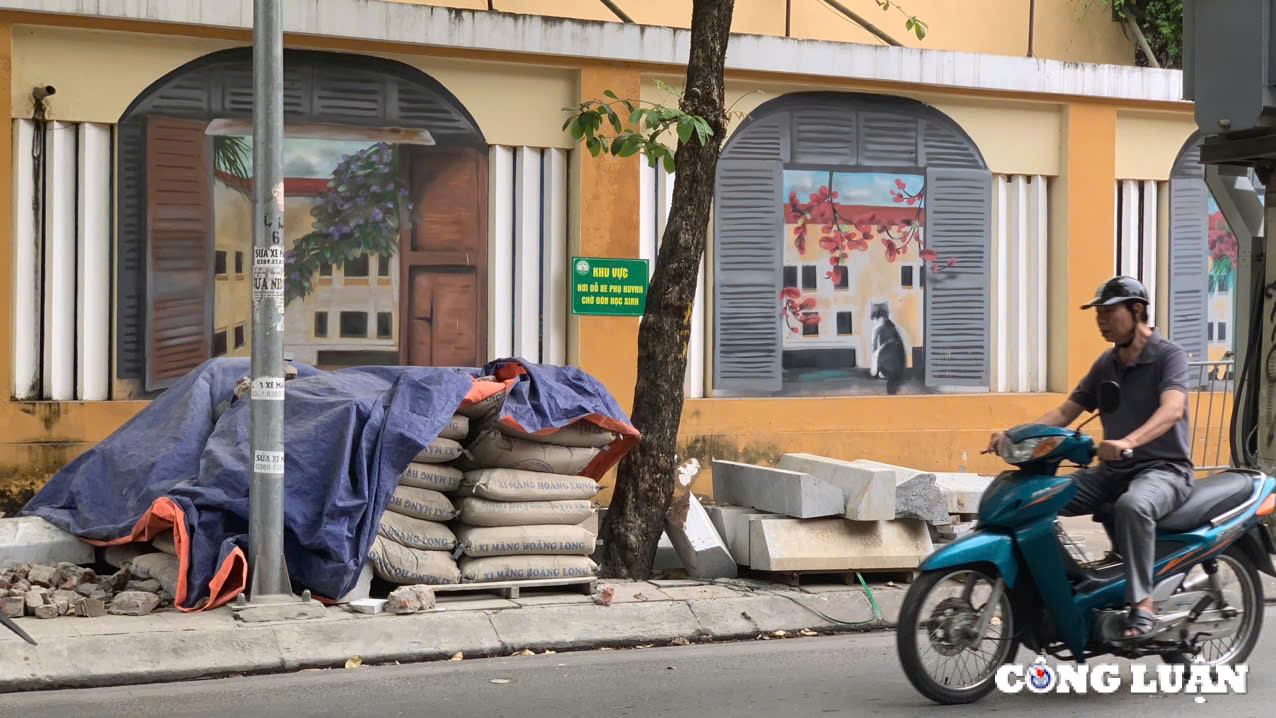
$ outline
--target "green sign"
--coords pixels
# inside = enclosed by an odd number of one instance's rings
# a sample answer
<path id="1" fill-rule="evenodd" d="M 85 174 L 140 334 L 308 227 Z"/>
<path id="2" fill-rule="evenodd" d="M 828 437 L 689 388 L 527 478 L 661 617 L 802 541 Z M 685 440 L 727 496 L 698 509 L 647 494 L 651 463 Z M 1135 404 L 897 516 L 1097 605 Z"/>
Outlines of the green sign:
<path id="1" fill-rule="evenodd" d="M 621 316 L 640 316 L 644 315 L 649 275 L 648 260 L 573 257 L 569 280 L 571 284 L 572 312 L 578 315 Z"/>

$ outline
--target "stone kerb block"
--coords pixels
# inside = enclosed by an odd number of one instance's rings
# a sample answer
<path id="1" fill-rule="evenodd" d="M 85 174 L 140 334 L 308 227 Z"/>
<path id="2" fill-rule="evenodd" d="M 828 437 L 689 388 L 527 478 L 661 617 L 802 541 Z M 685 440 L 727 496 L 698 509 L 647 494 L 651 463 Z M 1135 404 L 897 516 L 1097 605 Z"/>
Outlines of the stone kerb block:
<path id="1" fill-rule="evenodd" d="M 713 460 L 713 488 L 716 501 L 738 506 L 748 506 L 766 512 L 777 513 L 796 518 L 815 518 L 844 515 L 846 500 L 842 490 L 836 486 L 805 473 L 719 460 Z"/>
<path id="2" fill-rule="evenodd" d="M 700 578 L 736 578 L 738 569 L 736 562 L 718 533 L 708 514 L 695 496 L 689 492 L 673 503 L 666 516 L 666 532 L 689 576 Z"/>
<path id="3" fill-rule="evenodd" d="M 926 523 L 917 520 L 853 521 L 838 518 L 810 520 L 780 519 L 750 519 L 750 552 L 751 568 L 764 571 L 906 570 L 913 570 L 935 549 Z"/>
<path id="4" fill-rule="evenodd" d="M 39 517 L 28 516 L 24 517 L 0 519 L 0 570 L 11 568 L 23 563 L 32 564 L 54 565 L 60 562 L 76 564 L 91 564 L 95 562 L 95 548 Z"/>
<path id="5" fill-rule="evenodd" d="M 889 469 L 862 465 L 858 463 L 800 453 L 784 454 L 778 468 L 807 474 L 836 486 L 842 490 L 846 499 L 844 517 L 853 520 L 890 520 L 896 518 L 895 503 L 895 472 Z"/>
<path id="6" fill-rule="evenodd" d="M 721 505 L 705 506 L 707 513 L 737 564 L 750 567 L 750 520 L 754 518 L 785 518 L 779 514 L 759 512 L 751 507 Z"/>
<path id="7" fill-rule="evenodd" d="M 967 473 L 935 473 L 936 483 L 947 503 L 947 509 L 950 514 L 977 514 L 979 505 L 984 493 L 996 476 Z"/>

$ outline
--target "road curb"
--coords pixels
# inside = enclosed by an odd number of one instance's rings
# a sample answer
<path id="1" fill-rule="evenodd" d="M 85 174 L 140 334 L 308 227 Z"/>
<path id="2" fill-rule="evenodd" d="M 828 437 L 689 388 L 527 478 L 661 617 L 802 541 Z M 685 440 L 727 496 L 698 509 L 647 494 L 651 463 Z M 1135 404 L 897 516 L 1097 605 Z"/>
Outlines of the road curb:
<path id="1" fill-rule="evenodd" d="M 523 650 L 542 652 L 671 645 L 677 638 L 691 642 L 775 638 L 776 630 L 795 637 L 804 629 L 819 635 L 885 630 L 893 626 L 904 591 L 879 589 L 873 593 L 883 616 L 875 617 L 863 591 L 852 590 L 813 594 L 794 591 L 755 591 L 735 597 L 624 603 L 526 606 L 517 609 L 445 611 L 396 616 L 347 614 L 307 621 L 251 624 L 200 630 L 175 630 L 41 639 L 37 647 L 15 640 L 0 643 L 0 693 L 145 684 L 241 675 L 289 672 L 313 668 L 341 668 L 354 655 L 365 665 L 446 660 L 459 652 L 465 659 L 504 656 Z"/>

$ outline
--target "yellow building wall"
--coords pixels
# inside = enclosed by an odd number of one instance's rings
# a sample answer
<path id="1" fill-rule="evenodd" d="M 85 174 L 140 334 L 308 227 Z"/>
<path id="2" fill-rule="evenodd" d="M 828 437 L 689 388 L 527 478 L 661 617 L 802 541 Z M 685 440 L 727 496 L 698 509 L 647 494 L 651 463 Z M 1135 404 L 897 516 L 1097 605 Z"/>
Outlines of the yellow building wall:
<path id="1" fill-rule="evenodd" d="M 905 9 L 929 25 L 924 40 L 906 29 L 906 16 L 894 7 L 884 13 L 876 0 L 842 0 L 842 4 L 904 46 L 1021 57 L 1028 56 L 1030 18 L 1029 3 L 1022 0 L 908 0 Z M 1088 63 L 1134 64 L 1134 45 L 1112 18 L 1109 4 L 1095 0 L 1036 0 L 1032 57 Z M 796 38 L 881 45 L 882 40 L 820 0 L 736 0 L 731 32 Z M 598 0 L 491 0 L 494 11 L 615 22 L 620 19 Z M 692 0 L 616 0 L 616 4 L 636 23 L 683 28 L 690 27 Z M 487 10 L 487 0 L 397 0 L 408 3 L 474 10 Z M 786 26 L 786 4 L 790 7 Z"/>
<path id="2" fill-rule="evenodd" d="M 1115 103 L 1045 102 L 1031 97 L 953 92 L 914 94 L 952 116 L 974 138 L 995 172 L 1057 176 L 1051 191 L 1051 390 L 1066 392 L 1103 347 L 1090 316 L 1077 309 L 1109 271 L 1112 255 L 1114 182 L 1122 118 Z M 872 458 L 928 470 L 997 471 L 1000 461 L 978 455 L 991 431 L 1035 418 L 1062 399 L 1062 393 L 1035 395 L 878 396 L 776 399 L 698 399 L 685 402 L 679 444 L 681 457 L 733 459 L 769 463 L 785 452 L 806 451 L 842 458 Z M 55 84 L 60 89 L 51 108 L 57 119 L 114 122 L 133 98 L 158 77 L 190 59 L 247 41 L 201 37 L 203 32 L 174 26 L 172 37 L 60 27 L 20 27 L 12 42 L 22 53 L 9 55 L 7 26 L 0 24 L 0 88 L 9 93 L 14 116 L 30 116 L 24 97 L 33 84 Z M 561 128 L 563 106 L 599 97 L 606 88 L 628 97 L 647 95 L 652 82 L 639 69 L 603 63 L 545 67 L 502 60 L 441 57 L 421 47 L 420 54 L 389 53 L 431 74 L 456 94 L 477 119 L 490 142 L 571 147 Z M 60 466 L 105 437 L 147 405 L 143 402 L 0 402 L 0 424 L 8 431 L 0 446 L 0 506 L 12 507 Z M 593 256 L 638 257 L 639 158 L 593 157 L 580 151 L 571 153 L 570 233 L 573 253 Z M 627 411 L 631 408 L 636 369 L 638 319 L 572 316 L 568 325 L 572 361 L 601 380 Z M 728 101 L 744 112 L 791 88 L 870 89 L 869 84 L 790 82 L 736 75 L 729 78 Z M 6 262 L 0 272 L 0 309 L 8 313 L 12 290 L 11 270 Z M 9 223 L 0 223 L 0 251 L 11 251 Z M 9 175 L 1 172 L 0 203 L 10 203 Z M 10 381 L 9 354 L 0 353 L 5 389 Z M 8 165 L 10 144 L 6 122 L 0 152 Z M 871 91 L 908 95 L 912 90 L 876 86 Z M 0 322 L 0 338 L 9 346 L 8 322 Z M 385 47 L 369 46 L 369 54 L 380 54 Z M 352 42 L 343 51 L 361 51 Z"/>
<path id="3" fill-rule="evenodd" d="M 188 62 L 220 50 L 251 45 L 251 40 L 240 41 L 42 26 L 18 26 L 14 32 L 14 82 L 10 88 L 12 117 L 30 117 L 32 112 L 31 86 L 54 85 L 58 92 L 47 101 L 51 119 L 73 122 L 116 123 L 136 96 L 161 77 Z M 364 49 L 363 54 L 399 61 L 417 68 L 437 80 L 468 109 L 489 143 L 569 148 L 571 137 L 560 129 L 565 115 L 562 108 L 576 103 L 574 71 L 528 63 L 466 62 L 447 58 L 371 51 Z M 290 39 L 285 44 L 291 48 L 307 45 Z"/>

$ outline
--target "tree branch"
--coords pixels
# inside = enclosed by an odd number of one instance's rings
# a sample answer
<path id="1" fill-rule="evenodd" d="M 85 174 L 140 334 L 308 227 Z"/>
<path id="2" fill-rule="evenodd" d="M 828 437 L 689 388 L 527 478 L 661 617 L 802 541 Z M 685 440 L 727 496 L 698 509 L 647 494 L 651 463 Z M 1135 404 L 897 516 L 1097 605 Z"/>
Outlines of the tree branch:
<path id="1" fill-rule="evenodd" d="M 632 24 L 634 21 L 611 0 L 601 0 L 601 2 L 619 18 L 623 22 Z"/>
<path id="2" fill-rule="evenodd" d="M 1133 33 L 1138 45 L 1152 67 L 1161 70 L 1161 66 L 1138 25 L 1134 20 L 1126 11 L 1122 13 L 1123 20 L 1129 30 Z"/>
<path id="3" fill-rule="evenodd" d="M 823 0 L 829 5 L 883 41 L 890 45 L 902 48 L 902 44 L 864 18 L 843 5 L 837 0 Z"/>

